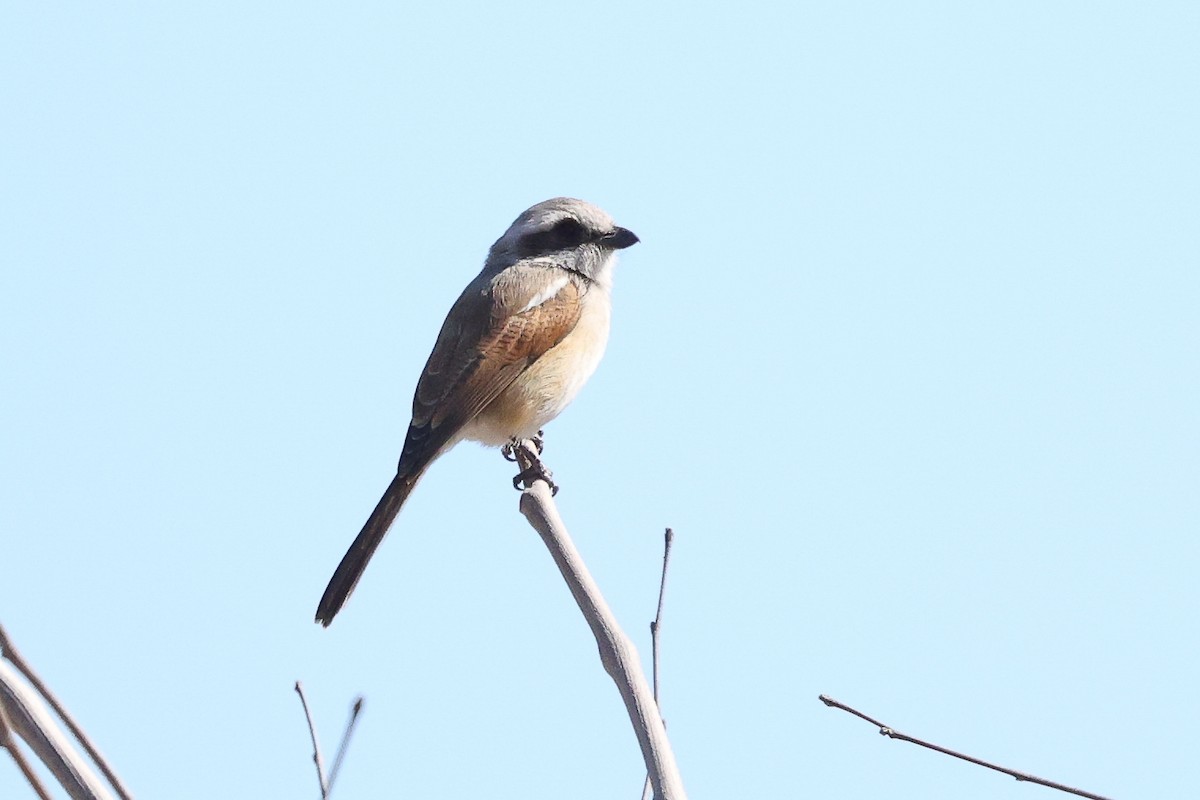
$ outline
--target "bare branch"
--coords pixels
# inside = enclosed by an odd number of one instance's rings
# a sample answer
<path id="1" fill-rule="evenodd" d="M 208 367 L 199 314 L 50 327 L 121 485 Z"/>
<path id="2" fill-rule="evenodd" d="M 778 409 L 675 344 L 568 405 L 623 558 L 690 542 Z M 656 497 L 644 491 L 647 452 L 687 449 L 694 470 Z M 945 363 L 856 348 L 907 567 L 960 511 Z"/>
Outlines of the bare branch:
<path id="1" fill-rule="evenodd" d="M 314 721 L 311 714 L 301 682 L 297 680 L 294 687 L 300 698 L 313 745 L 313 761 L 316 768 L 322 800 L 326 800 L 329 795 L 329 783 L 326 778 L 317 734 Z"/>
<path id="2" fill-rule="evenodd" d="M 6 725 L 21 738 L 46 766 L 53 776 L 73 800 L 111 800 L 113 796 L 104 781 L 60 727 L 40 694 L 6 661 L 0 659 L 0 705 L 4 706 L 6 714 Z"/>
<path id="3" fill-rule="evenodd" d="M 11 663 L 50 706 L 55 713 L 64 723 L 102 773 L 121 800 L 132 800 L 131 794 L 104 757 L 73 717 L 25 661 L 12 643 L 3 626 L 0 624 L 0 653 Z"/>
<path id="4" fill-rule="evenodd" d="M 666 581 L 671 551 L 674 536 L 672 528 L 666 528 L 664 538 L 664 552 L 656 614 L 655 618 L 650 624 L 650 628 L 652 640 L 652 666 L 653 696 L 661 716 L 659 665 L 660 667 L 660 636 L 662 615 L 664 603 Z M 651 800 L 653 789 L 650 776 L 647 774 L 644 784 L 642 796 L 643 800 Z"/>
<path id="5" fill-rule="evenodd" d="M 8 751 L 18 768 L 41 800 L 52 800 L 51 795 L 36 774 L 20 749 L 18 742 L 12 737 L 12 729 L 5 707 L 5 696 L 0 694 L 0 747 Z"/>
<path id="6" fill-rule="evenodd" d="M 328 787 L 331 793 L 345 755 L 346 751 L 364 704 L 364 698 L 360 695 L 352 704 L 349 718 L 330 773 Z"/>
<path id="7" fill-rule="evenodd" d="M 823 694 L 818 697 L 826 706 L 843 710 L 866 721 L 879 728 L 879 733 L 890 738 L 909 742 L 1010 776 L 1019 781 L 1034 783 L 1093 800 L 1109 800 L 1109 798 L 988 762 L 899 732 L 853 708 Z"/>
<path id="8" fill-rule="evenodd" d="M 621 629 L 576 549 L 554 504 L 549 484 L 542 477 L 529 477 L 547 474 L 538 460 L 532 441 L 521 441 L 515 450 L 527 488 L 521 493 L 520 510 L 544 541 L 595 637 L 604 668 L 617 685 L 638 738 L 647 770 L 651 775 L 656 797 L 662 800 L 684 800 L 686 796 L 681 777 L 650 687 L 643 673 L 635 647 Z"/>
<path id="9" fill-rule="evenodd" d="M 330 771 L 326 774 L 319 744 L 319 739 L 301 682 L 296 680 L 295 690 L 300 697 L 313 746 L 313 760 L 317 771 L 322 800 L 327 800 L 331 795 L 351 738 L 364 704 L 364 699 L 361 695 L 357 697 L 351 707 L 349 718 Z"/>

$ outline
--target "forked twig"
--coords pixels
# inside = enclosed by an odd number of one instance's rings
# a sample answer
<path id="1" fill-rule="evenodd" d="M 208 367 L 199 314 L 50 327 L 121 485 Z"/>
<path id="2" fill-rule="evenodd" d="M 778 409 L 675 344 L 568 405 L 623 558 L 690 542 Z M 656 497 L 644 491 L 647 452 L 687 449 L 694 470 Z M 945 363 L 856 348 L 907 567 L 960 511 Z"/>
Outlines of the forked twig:
<path id="1" fill-rule="evenodd" d="M 351 707 L 349 718 L 341 739 L 331 770 L 327 774 L 325 770 L 314 721 L 300 680 L 295 682 L 295 690 L 299 696 L 305 715 L 313 746 L 313 760 L 317 771 L 322 800 L 326 800 L 330 796 L 353 733 L 364 704 L 364 699 L 361 695 L 356 698 Z"/>
<path id="2" fill-rule="evenodd" d="M 0 702 L 4 707 L 7 726 L 42 763 L 57 782 L 73 800 L 115 800 L 115 795 L 83 751 L 69 735 L 45 700 L 10 662 L 0 659 Z"/>
<path id="3" fill-rule="evenodd" d="M 991 763 L 908 735 L 895 730 L 853 708 L 823 694 L 818 697 L 826 706 L 843 710 L 878 727 L 880 734 L 890 738 L 909 742 L 1010 776 L 1018 781 L 1034 783 L 1093 800 L 1111 800 L 1106 797 Z"/>
<path id="4" fill-rule="evenodd" d="M 0 652 L 18 671 L 49 705 L 54 712 L 64 723 L 107 780 L 121 800 L 131 800 L 131 794 L 100 752 L 73 717 L 21 656 L 10 640 L 4 627 L 0 624 Z"/>

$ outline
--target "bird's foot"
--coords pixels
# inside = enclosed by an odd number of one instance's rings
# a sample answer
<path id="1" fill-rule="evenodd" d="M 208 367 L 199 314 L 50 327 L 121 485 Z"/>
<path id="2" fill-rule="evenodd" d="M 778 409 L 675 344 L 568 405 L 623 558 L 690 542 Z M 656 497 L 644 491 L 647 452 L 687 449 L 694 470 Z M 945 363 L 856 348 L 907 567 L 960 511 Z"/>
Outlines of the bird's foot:
<path id="1" fill-rule="evenodd" d="M 550 489 L 552 496 L 556 496 L 559 489 L 558 485 L 553 481 L 551 472 L 539 459 L 535 458 L 530 462 L 530 467 L 523 470 L 513 478 L 514 489 L 521 491 L 523 482 L 528 488 L 537 480 L 545 481 Z"/>
<path id="2" fill-rule="evenodd" d="M 500 449 L 505 460 L 518 463 L 523 468 L 513 479 L 513 487 L 519 491 L 523 490 L 522 484 L 528 488 L 537 480 L 544 480 L 551 489 L 552 495 L 557 493 L 559 487 L 553 481 L 551 471 L 541 462 L 540 457 L 543 448 L 542 433 L 540 430 L 536 436 L 525 439 L 513 438 Z"/>
<path id="3" fill-rule="evenodd" d="M 539 456 L 543 453 L 545 444 L 544 439 L 544 433 L 542 430 L 538 430 L 534 436 L 530 440 L 536 449 Z"/>

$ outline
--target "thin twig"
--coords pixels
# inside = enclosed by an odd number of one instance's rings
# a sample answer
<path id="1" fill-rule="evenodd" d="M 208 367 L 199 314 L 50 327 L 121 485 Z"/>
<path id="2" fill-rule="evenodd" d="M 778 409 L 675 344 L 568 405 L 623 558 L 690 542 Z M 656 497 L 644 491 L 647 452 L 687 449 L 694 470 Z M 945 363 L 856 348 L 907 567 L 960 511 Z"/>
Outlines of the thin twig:
<path id="1" fill-rule="evenodd" d="M 570 537 L 553 501 L 553 496 L 547 481 L 539 477 L 526 477 L 519 509 L 543 540 L 595 637 L 603 666 L 618 688 L 639 742 L 646 768 L 652 776 L 655 794 L 661 800 L 684 800 L 686 796 L 681 777 L 650 687 L 633 644 L 621 629 Z M 545 474 L 533 443 L 526 440 L 514 448 L 524 475 Z"/>
<path id="2" fill-rule="evenodd" d="M 1093 800 L 1111 800 L 1106 797 L 991 763 L 902 733 L 822 693 L 819 698 L 826 706 L 841 709 L 878 727 L 880 734 L 890 738 L 908 742 L 1008 775 L 1019 781 L 1034 783 Z"/>
<path id="3" fill-rule="evenodd" d="M 38 777 L 21 751 L 18 742 L 12 737 L 12 726 L 8 717 L 4 702 L 0 698 L 0 748 L 7 750 L 21 772 L 41 800 L 53 800 L 47 789 Z"/>
<path id="4" fill-rule="evenodd" d="M 666 528 L 664 538 L 664 551 L 656 615 L 655 619 L 650 623 L 650 628 L 652 640 L 652 684 L 654 700 L 661 714 L 662 709 L 660 697 L 660 635 L 667 574 L 674 535 L 672 528 Z M 653 789 L 649 773 L 644 783 L 642 796 L 643 800 L 651 800 Z M 664 717 L 664 727 L 666 722 Z"/>
<path id="5" fill-rule="evenodd" d="M 301 682 L 297 680 L 294 687 L 301 701 L 313 745 L 313 761 L 315 765 L 318 777 L 322 800 L 326 800 L 329 795 L 329 783 L 326 778 L 317 734 L 314 721 L 311 714 Z"/>
<path id="6" fill-rule="evenodd" d="M 659 666 L 661 620 L 664 604 L 665 589 L 671 551 L 674 536 L 672 528 L 666 528 L 664 538 L 664 552 L 660 583 L 660 588 L 655 620 L 650 625 L 652 640 L 652 656 L 653 690 L 655 701 L 660 704 L 661 712 L 660 693 Z"/>
<path id="7" fill-rule="evenodd" d="M 364 698 L 360 695 L 353 703 L 350 711 L 350 715 L 331 770 L 329 776 L 328 787 L 330 794 L 338 774 L 350 740 L 357 723 L 364 704 Z"/>
<path id="8" fill-rule="evenodd" d="M 72 716 L 32 669 L 26 663 L 12 643 L 2 625 L 0 625 L 0 652 L 11 663 L 50 706 L 55 713 L 64 723 L 102 773 L 121 800 L 132 800 L 131 794 L 100 752 Z"/>

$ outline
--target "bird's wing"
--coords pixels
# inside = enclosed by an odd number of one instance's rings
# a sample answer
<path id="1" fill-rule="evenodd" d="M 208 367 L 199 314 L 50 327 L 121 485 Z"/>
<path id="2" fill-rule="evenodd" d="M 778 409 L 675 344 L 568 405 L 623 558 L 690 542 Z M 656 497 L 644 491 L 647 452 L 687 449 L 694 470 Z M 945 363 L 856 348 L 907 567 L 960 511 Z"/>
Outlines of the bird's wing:
<path id="1" fill-rule="evenodd" d="M 348 598 L 404 502 L 426 468 L 458 431 L 519 376 L 526 367 L 565 338 L 578 322 L 586 283 L 565 271 L 514 266 L 491 280 L 479 279 L 466 289 L 448 315 L 416 389 L 412 419 L 397 474 L 336 570 L 321 599 L 315 618 L 328 626 Z"/>
<path id="2" fill-rule="evenodd" d="M 564 339 L 578 323 L 586 284 L 566 270 L 531 267 L 513 267 L 504 271 L 482 287 L 472 283 L 449 312 L 417 386 L 413 404 L 413 415 L 400 463 L 400 472 L 422 470 L 447 442 L 518 377 L 533 362 Z"/>

